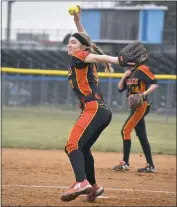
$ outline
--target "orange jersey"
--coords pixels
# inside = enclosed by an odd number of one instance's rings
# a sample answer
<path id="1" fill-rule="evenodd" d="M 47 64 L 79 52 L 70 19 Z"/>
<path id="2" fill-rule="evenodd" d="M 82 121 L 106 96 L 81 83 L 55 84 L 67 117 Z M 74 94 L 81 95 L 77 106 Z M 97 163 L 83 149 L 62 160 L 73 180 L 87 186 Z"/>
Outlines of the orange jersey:
<path id="1" fill-rule="evenodd" d="M 157 82 L 157 81 L 154 75 L 150 70 L 149 67 L 145 66 L 146 65 L 142 65 L 137 68 L 133 69 L 131 74 L 130 77 L 127 78 L 124 85 L 124 89 L 120 91 L 127 89 L 128 95 L 132 94 L 141 93 L 147 90 L 148 86 L 151 84 L 156 84 Z"/>
<path id="2" fill-rule="evenodd" d="M 91 95 L 94 94 L 101 94 L 98 81 L 98 77 L 96 64 L 90 63 L 85 63 L 84 61 L 85 57 L 90 53 L 86 51 L 83 51 L 83 50 L 76 53 L 72 56 L 72 62 L 68 72 L 68 78 L 70 85 L 74 91 L 76 95 L 79 99 L 81 99 L 85 96 Z"/>

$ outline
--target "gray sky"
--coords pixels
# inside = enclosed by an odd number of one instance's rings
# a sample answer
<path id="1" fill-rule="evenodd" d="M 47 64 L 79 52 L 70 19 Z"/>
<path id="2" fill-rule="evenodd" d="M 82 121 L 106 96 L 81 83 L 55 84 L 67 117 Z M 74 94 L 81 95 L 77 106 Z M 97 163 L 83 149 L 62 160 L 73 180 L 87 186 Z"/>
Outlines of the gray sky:
<path id="1" fill-rule="evenodd" d="M 15 37 L 16 29 L 49 29 L 53 35 L 57 32 L 53 30 L 74 30 L 75 26 L 73 21 L 73 17 L 69 15 L 68 11 L 68 7 L 71 5 L 76 4 L 83 4 L 80 2 L 64 2 L 60 1 L 62 2 L 15 2 L 12 6 L 12 21 L 11 25 L 12 31 L 12 38 L 14 38 Z M 2 28 L 4 29 L 6 28 L 7 20 L 7 2 L 2 2 Z M 63 31 L 64 33 L 67 31 Z M 4 36 L 4 31 L 3 34 Z"/>
<path id="2" fill-rule="evenodd" d="M 24 32 L 28 32 L 32 29 L 38 31 L 43 29 L 50 31 L 50 40 L 56 40 L 56 35 L 58 38 L 58 35 L 63 36 L 68 33 L 76 31 L 75 25 L 73 21 L 73 17 L 69 15 L 68 11 L 68 7 L 72 5 L 80 5 L 81 8 L 86 7 L 106 7 L 112 7 L 113 2 L 105 1 L 96 2 L 92 1 L 93 2 L 87 1 L 62 1 L 44 2 L 40 1 L 36 2 L 35 1 L 31 2 L 19 1 L 18 0 L 12 4 L 12 16 L 11 29 L 12 27 L 11 35 L 11 39 L 15 39 L 16 35 L 17 29 L 19 29 Z M 2 38 L 6 37 L 5 36 L 5 29 L 7 25 L 7 2 L 2 2 Z"/>
<path id="3" fill-rule="evenodd" d="M 28 32 L 32 29 L 36 31 L 40 29 L 50 30 L 50 34 L 51 40 L 55 40 L 59 33 L 61 37 L 70 32 L 72 32 L 76 29 L 75 25 L 73 21 L 73 17 L 69 15 L 68 11 L 68 7 L 72 5 L 77 5 L 89 7 L 96 7 L 98 4 L 102 6 L 105 5 L 110 5 L 110 2 L 102 2 L 104 1 L 96 2 L 91 2 L 75 1 L 41 2 L 37 2 L 33 1 L 33 2 L 18 1 L 12 4 L 12 16 L 11 29 L 12 27 L 11 35 L 11 39 L 15 39 L 16 35 L 17 29 L 23 29 L 23 32 Z M 2 2 L 2 38 L 6 37 L 5 36 L 5 29 L 7 25 L 7 2 Z M 58 32 L 55 31 L 58 30 Z"/>
<path id="4" fill-rule="evenodd" d="M 15 2 L 12 6 L 12 28 L 38 28 L 42 29 L 49 28 L 54 29 L 61 28 L 65 29 L 74 28 L 74 24 L 73 23 L 72 18 L 73 17 L 68 14 L 68 7 L 71 5 L 76 4 L 80 4 L 80 2 L 64 2 L 60 1 L 62 2 Z M 7 2 L 2 2 L 2 27 L 5 28 L 6 26 L 7 4 Z"/>

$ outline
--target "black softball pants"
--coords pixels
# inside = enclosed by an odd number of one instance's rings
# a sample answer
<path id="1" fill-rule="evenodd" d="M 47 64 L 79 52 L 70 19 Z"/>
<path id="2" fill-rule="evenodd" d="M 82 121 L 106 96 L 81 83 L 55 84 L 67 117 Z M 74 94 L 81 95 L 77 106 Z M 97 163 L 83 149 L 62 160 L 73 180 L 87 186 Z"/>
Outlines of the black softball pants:
<path id="1" fill-rule="evenodd" d="M 110 109 L 101 101 L 99 100 L 94 100 L 96 101 L 92 101 L 85 103 L 82 111 L 80 116 L 76 122 L 71 132 L 65 148 L 65 150 L 69 157 L 76 177 L 76 181 L 79 182 L 86 178 L 92 185 L 96 183 L 95 178 L 94 164 L 94 160 L 91 152 L 90 149 L 104 129 L 108 126 L 111 121 L 112 117 L 112 113 Z"/>
<path id="2" fill-rule="evenodd" d="M 149 113 L 150 107 L 150 105 L 146 100 L 141 107 L 135 110 L 132 110 L 121 131 L 122 136 L 123 140 L 123 155 L 124 153 L 123 161 L 125 161 L 129 166 L 129 160 L 131 145 L 131 133 L 134 128 L 136 133 L 136 134 L 139 139 L 141 145 L 148 164 L 153 165 L 153 164 L 150 145 L 147 137 L 146 128 L 144 117 Z"/>

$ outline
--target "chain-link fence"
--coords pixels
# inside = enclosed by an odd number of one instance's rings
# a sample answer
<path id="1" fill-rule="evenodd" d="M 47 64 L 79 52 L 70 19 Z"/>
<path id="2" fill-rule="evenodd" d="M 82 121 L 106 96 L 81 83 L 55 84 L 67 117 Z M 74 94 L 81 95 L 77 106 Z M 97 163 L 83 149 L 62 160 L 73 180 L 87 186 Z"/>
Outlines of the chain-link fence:
<path id="1" fill-rule="evenodd" d="M 41 76 L 13 74 L 9 75 L 4 73 L 2 76 L 2 102 L 3 106 L 28 106 L 45 105 L 49 105 L 73 108 L 77 107 L 78 103 L 78 100 L 74 94 L 68 83 L 67 77 L 55 76 Z M 152 111 L 156 113 L 160 113 L 165 115 L 167 120 L 168 116 L 176 114 L 175 112 L 176 106 L 176 84 L 174 80 L 159 80 L 159 88 L 153 93 L 149 95 L 149 99 L 152 104 Z M 112 108 L 113 111 L 127 111 L 127 101 L 126 92 L 119 93 L 117 89 L 117 84 L 120 79 L 110 78 L 100 78 L 100 86 L 104 96 L 104 99 L 108 106 Z"/>

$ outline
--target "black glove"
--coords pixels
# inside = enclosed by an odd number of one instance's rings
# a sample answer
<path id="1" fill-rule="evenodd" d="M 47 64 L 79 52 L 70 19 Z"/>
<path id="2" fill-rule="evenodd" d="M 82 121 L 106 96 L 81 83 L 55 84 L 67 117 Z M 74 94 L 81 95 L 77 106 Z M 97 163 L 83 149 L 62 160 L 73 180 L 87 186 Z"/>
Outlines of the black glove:
<path id="1" fill-rule="evenodd" d="M 118 59 L 120 66 L 124 67 L 128 66 L 132 66 L 131 62 L 132 63 L 134 63 L 136 67 L 137 66 L 144 64 L 148 59 L 149 55 L 147 50 L 140 42 L 136 41 L 132 42 L 134 43 L 131 43 L 122 49 L 118 55 Z"/>

